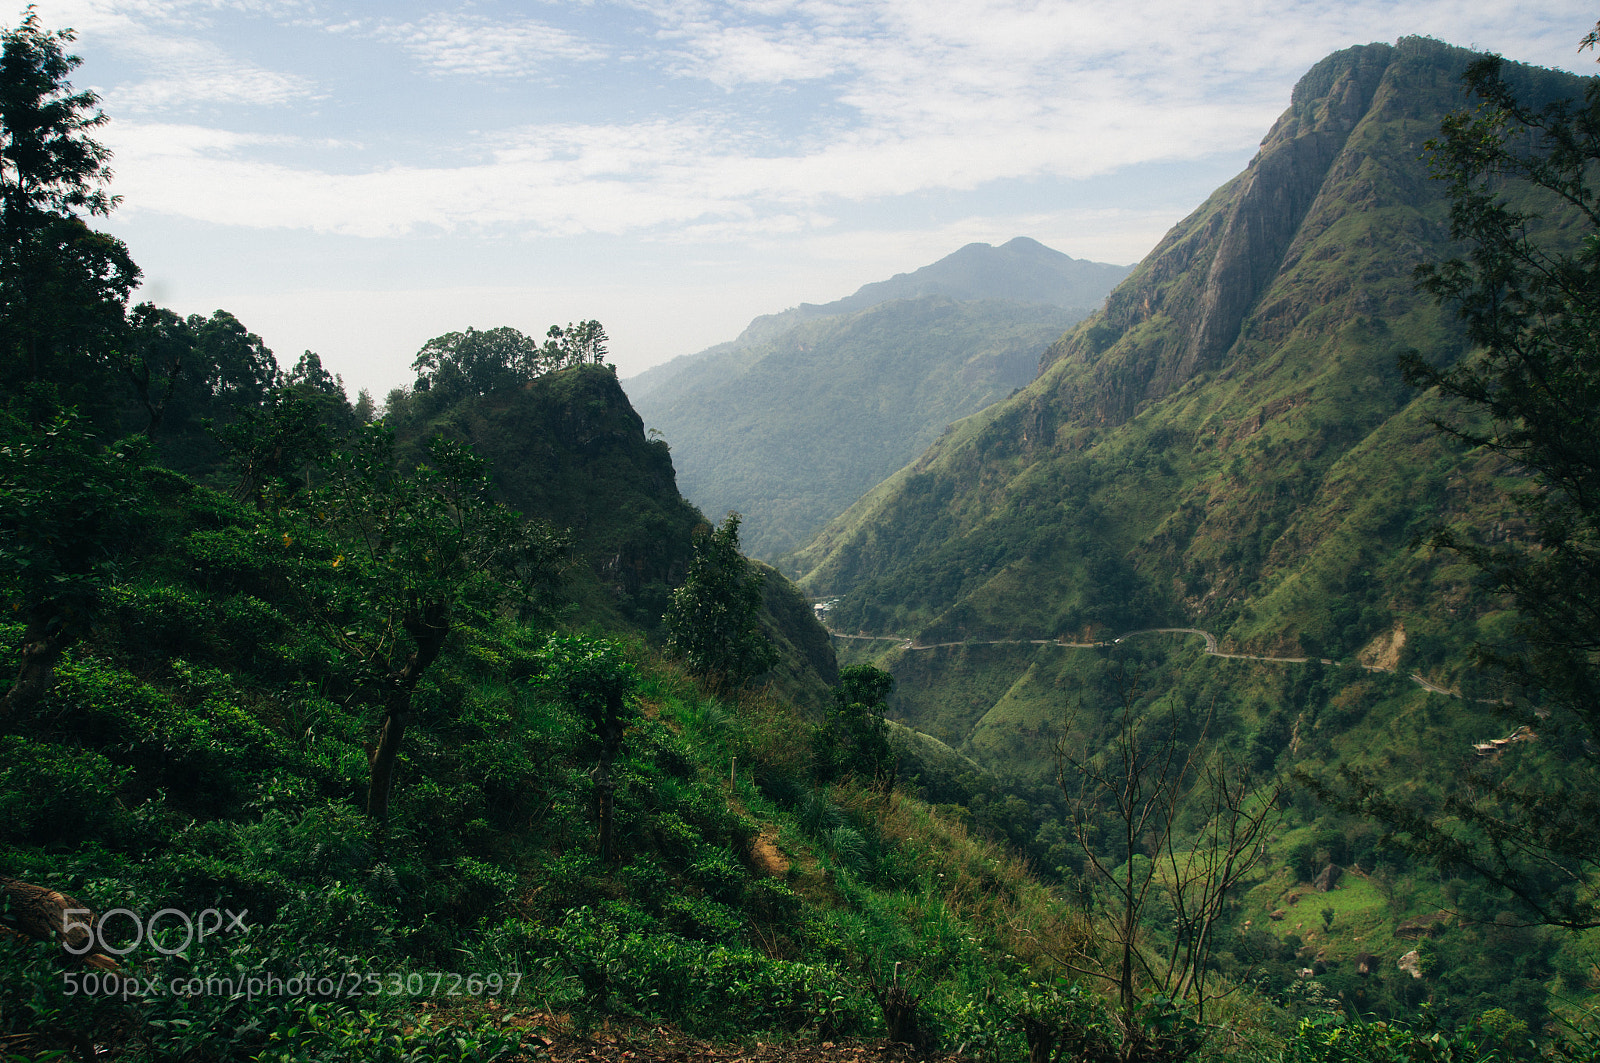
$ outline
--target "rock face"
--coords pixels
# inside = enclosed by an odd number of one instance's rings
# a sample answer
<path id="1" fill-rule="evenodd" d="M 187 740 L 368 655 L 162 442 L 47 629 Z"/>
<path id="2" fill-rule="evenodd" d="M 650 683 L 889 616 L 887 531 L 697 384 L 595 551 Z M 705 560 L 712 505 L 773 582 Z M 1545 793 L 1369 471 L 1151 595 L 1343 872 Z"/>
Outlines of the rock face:
<path id="1" fill-rule="evenodd" d="M 1119 287 L 1108 300 L 1104 321 L 1112 329 L 1123 334 L 1160 314 L 1173 318 L 1180 328 L 1162 331 L 1118 367 L 1109 364 L 1096 381 L 1102 388 L 1098 411 L 1101 420 L 1119 424 L 1145 403 L 1167 395 L 1202 370 L 1219 364 L 1236 341 L 1248 314 L 1281 269 L 1350 134 L 1366 114 L 1396 52 L 1393 46 L 1377 44 L 1345 50 L 1323 60 L 1296 85 L 1290 109 L 1278 120 L 1246 172 L 1215 194 L 1192 226 L 1174 229 L 1130 282 Z M 1054 354 L 1058 357 L 1089 357 L 1082 344 L 1068 344 Z"/>
<path id="2" fill-rule="evenodd" d="M 1337 865 L 1329 863 L 1318 875 L 1313 884 L 1313 888 L 1320 893 L 1326 893 L 1336 887 L 1344 871 Z"/>
<path id="3" fill-rule="evenodd" d="M 1410 974 L 1415 979 L 1421 979 L 1423 976 L 1420 953 L 1415 949 L 1401 956 L 1397 963 L 1398 969 Z"/>

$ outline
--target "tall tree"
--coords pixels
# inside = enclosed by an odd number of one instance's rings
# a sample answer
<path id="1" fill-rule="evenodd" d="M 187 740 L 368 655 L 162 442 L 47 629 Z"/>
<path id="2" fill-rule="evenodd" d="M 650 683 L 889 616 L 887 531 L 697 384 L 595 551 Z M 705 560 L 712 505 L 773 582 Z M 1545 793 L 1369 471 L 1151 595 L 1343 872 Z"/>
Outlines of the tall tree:
<path id="1" fill-rule="evenodd" d="M 1449 183 L 1452 234 L 1466 246 L 1464 256 L 1419 270 L 1420 285 L 1458 313 L 1479 351 L 1455 365 L 1437 367 L 1415 353 L 1402 361 L 1408 380 L 1458 399 L 1470 415 L 1436 422 L 1442 431 L 1471 447 L 1506 457 L 1527 485 L 1510 497 L 1522 513 L 1527 533 L 1507 543 L 1492 543 L 1472 529 L 1440 529 L 1432 544 L 1456 552 L 1477 566 L 1488 588 L 1507 597 L 1520 619 L 1517 643 L 1477 647 L 1479 661 L 1517 681 L 1524 696 L 1506 712 L 1540 734 L 1538 758 L 1555 757 L 1556 770 L 1475 780 L 1436 822 L 1386 800 L 1357 781 L 1365 805 L 1401 827 L 1417 847 L 1451 864 L 1476 869 L 1517 894 L 1542 921 L 1570 927 L 1600 926 L 1600 900 L 1594 886 L 1600 851 L 1593 825 L 1600 817 L 1600 394 L 1600 194 L 1593 181 L 1600 158 L 1600 78 L 1587 81 L 1583 99 L 1529 103 L 1498 56 L 1475 62 L 1464 77 L 1477 106 L 1450 116 L 1429 145 L 1436 177 Z"/>
<path id="2" fill-rule="evenodd" d="M 632 699 L 639 682 L 637 671 L 613 642 L 581 635 L 554 635 L 548 640 L 542 654 L 544 665 L 540 678 L 541 685 L 575 710 L 599 745 L 594 776 L 597 808 L 599 860 L 608 865 L 613 857 L 614 783 L 611 771 L 627 727 L 637 711 Z"/>
<path id="3" fill-rule="evenodd" d="M 868 786 L 886 793 L 894 787 L 896 760 L 889 741 L 887 724 L 884 717 L 894 682 L 894 676 L 871 665 L 858 665 L 841 669 L 838 682 L 833 690 L 834 705 L 825 724 L 817 733 L 814 749 L 816 770 L 821 781 L 827 782 L 847 773 L 855 776 Z"/>
<path id="4" fill-rule="evenodd" d="M 111 177 L 109 151 L 89 134 L 107 121 L 93 92 L 73 92 L 67 78 L 81 61 L 65 50 L 75 37 L 70 30 L 45 31 L 31 5 L 20 26 L 0 34 L 0 359 L 0 371 L 7 382 L 54 380 L 64 384 L 82 383 L 87 364 L 66 360 L 81 355 L 104 359 L 117 344 L 128 296 L 140 276 L 121 241 L 89 229 L 79 215 L 107 215 L 117 201 L 104 189 Z"/>
<path id="5" fill-rule="evenodd" d="M 588 364 L 605 365 L 609 339 L 600 321 L 591 319 L 576 324 L 570 323 L 564 328 L 554 325 L 549 328 L 543 350 L 543 361 L 549 368 L 556 369 Z"/>
<path id="6" fill-rule="evenodd" d="M 380 708 L 377 736 L 371 755 L 367 811 L 375 820 L 386 820 L 395 772 L 416 686 L 444 649 L 463 599 L 476 589 L 481 600 L 527 596 L 554 582 L 563 543 L 542 526 L 523 524 L 515 513 L 490 499 L 486 463 L 465 446 L 436 436 L 429 444 L 429 465 L 408 472 L 396 466 L 393 432 L 380 422 L 360 427 L 330 461 L 326 480 L 298 510 L 308 521 L 341 545 L 331 567 L 344 584 L 341 611 L 325 616 L 331 639 L 361 665 Z"/>
<path id="7" fill-rule="evenodd" d="M 668 634 L 667 649 L 686 663 L 691 672 L 714 684 L 738 688 L 768 670 L 777 654 L 759 625 L 762 606 L 762 577 L 739 552 L 739 514 L 730 511 L 720 527 L 698 529 L 693 544 L 693 554 L 685 583 L 673 592 L 664 621 Z"/>

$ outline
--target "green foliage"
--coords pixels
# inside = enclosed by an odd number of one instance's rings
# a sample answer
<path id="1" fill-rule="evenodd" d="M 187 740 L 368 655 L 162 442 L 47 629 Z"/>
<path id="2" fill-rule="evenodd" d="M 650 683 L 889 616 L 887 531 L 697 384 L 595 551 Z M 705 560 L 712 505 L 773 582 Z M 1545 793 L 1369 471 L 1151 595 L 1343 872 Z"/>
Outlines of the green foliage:
<path id="1" fill-rule="evenodd" d="M 1527 1057 L 1515 1047 L 1503 1046 L 1500 1034 L 1467 1026 L 1450 1029 L 1440 1027 L 1427 1012 L 1421 1021 L 1414 1024 L 1397 1020 L 1367 1022 L 1328 1014 L 1303 1020 L 1278 1055 L 1274 1063 L 1345 1063 L 1349 1060 L 1376 1063 L 1506 1063 Z"/>
<path id="2" fill-rule="evenodd" d="M 653 1021 L 672 1021 L 693 1032 L 715 1035 L 811 1031 L 827 1036 L 868 1027 L 871 1006 L 861 989 L 843 978 L 837 969 L 770 959 L 747 947 L 702 943 L 665 934 L 649 934 L 608 923 L 599 913 L 586 909 L 573 913 L 557 936 L 562 955 L 581 983 L 587 1004 Z"/>
<path id="3" fill-rule="evenodd" d="M 1600 738 L 1600 563 L 1600 438 L 1593 413 L 1600 400 L 1600 198 L 1589 183 L 1600 154 L 1600 81 L 1586 81 L 1583 99 L 1540 103 L 1495 56 L 1477 62 L 1464 78 L 1480 106 L 1448 117 L 1430 148 L 1437 177 L 1449 182 L 1452 236 L 1466 243 L 1466 256 L 1418 268 L 1421 286 L 1459 314 L 1481 355 L 1443 368 L 1413 354 L 1405 364 L 1411 383 L 1436 388 L 1488 417 L 1488 426 L 1460 418 L 1437 423 L 1464 444 L 1511 459 L 1527 476 L 1509 494 L 1525 535 L 1496 544 L 1479 529 L 1438 528 L 1432 544 L 1460 554 L 1479 570 L 1488 589 L 1509 599 L 1520 618 L 1515 642 L 1479 646 L 1478 658 L 1519 682 L 1529 706 L 1507 715 L 1538 728 L 1543 744 L 1569 765 L 1561 776 L 1501 785 L 1496 797 L 1452 803 L 1448 817 L 1465 828 L 1423 831 L 1418 842 L 1448 862 L 1476 868 L 1516 893 L 1541 919 L 1566 927 L 1600 926 L 1600 903 L 1591 886 L 1600 858 L 1591 826 L 1600 809 L 1594 742 Z"/>
<path id="4" fill-rule="evenodd" d="M 712 682 L 736 688 L 763 674 L 775 661 L 772 646 L 758 625 L 762 600 L 762 578 L 739 552 L 739 514 L 730 512 L 719 528 L 698 531 L 685 583 L 673 592 L 665 620 L 668 651 L 683 660 L 691 672 Z"/>
<path id="5" fill-rule="evenodd" d="M 858 665 L 841 669 L 838 683 L 834 689 L 834 706 L 826 722 L 817 732 L 814 742 L 814 769 L 819 780 L 825 783 L 845 775 L 853 776 L 865 785 L 885 790 L 892 789 L 895 781 L 895 757 L 889 741 L 887 725 L 883 717 L 894 682 L 894 676 L 871 665 Z"/>
<path id="6" fill-rule="evenodd" d="M 607 336 L 599 321 L 591 320 L 564 328 L 552 324 L 542 345 L 513 328 L 503 326 L 485 331 L 454 332 L 429 340 L 419 351 L 411 367 L 417 374 L 412 394 L 427 410 L 436 413 L 467 397 L 482 396 L 516 387 L 544 374 L 584 365 L 605 365 Z"/>
<path id="7" fill-rule="evenodd" d="M 147 499 L 142 478 L 145 448 L 133 440 L 106 447 L 94 438 L 74 410 L 58 407 L 52 388 L 31 385 L 21 401 L 0 409 L 0 597 L 25 624 L 19 672 L 0 704 L 0 716 L 32 707 L 40 698 L 62 652 L 81 635 L 96 618 L 113 572 L 138 541 L 135 530 Z"/>

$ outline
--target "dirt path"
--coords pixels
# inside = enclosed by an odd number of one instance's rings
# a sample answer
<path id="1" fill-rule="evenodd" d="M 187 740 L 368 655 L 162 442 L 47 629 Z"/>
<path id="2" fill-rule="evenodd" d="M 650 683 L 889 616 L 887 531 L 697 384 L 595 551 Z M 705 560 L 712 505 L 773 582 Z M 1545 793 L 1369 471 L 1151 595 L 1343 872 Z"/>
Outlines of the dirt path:
<path id="1" fill-rule="evenodd" d="M 763 873 L 772 877 L 782 878 L 787 872 L 792 862 L 775 845 L 779 829 L 774 826 L 765 827 L 752 844 L 752 860 Z"/>
<path id="2" fill-rule="evenodd" d="M 908 1046 L 880 1040 L 797 1040 L 775 1043 L 721 1044 L 695 1039 L 666 1027 L 632 1029 L 607 1027 L 584 1034 L 574 1033 L 562 1019 L 538 1013 L 514 1016 L 508 1023 L 525 1029 L 523 1051 L 514 1059 L 574 1063 L 601 1061 L 605 1063 L 687 1063 L 701 1060 L 743 1063 L 908 1063 L 917 1057 Z M 941 1053 L 933 1058 L 953 1058 Z"/>

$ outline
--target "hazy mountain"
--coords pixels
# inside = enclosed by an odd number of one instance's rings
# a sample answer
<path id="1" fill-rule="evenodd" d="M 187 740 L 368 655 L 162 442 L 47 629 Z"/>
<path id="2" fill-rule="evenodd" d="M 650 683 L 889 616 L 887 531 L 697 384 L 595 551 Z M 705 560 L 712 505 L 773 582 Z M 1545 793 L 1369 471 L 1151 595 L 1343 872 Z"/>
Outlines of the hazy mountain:
<path id="1" fill-rule="evenodd" d="M 1134 268 L 1075 259 L 1026 237 L 1017 237 L 998 247 L 983 243 L 972 243 L 930 265 L 861 287 L 853 295 L 825 304 L 806 304 L 754 319 L 737 339 L 655 366 L 623 382 L 633 402 L 690 368 L 700 369 L 702 380 L 715 378 L 706 373 L 710 357 L 771 338 L 799 324 L 821 318 L 860 311 L 883 302 L 937 295 L 959 300 L 1003 300 L 1081 310 L 1096 308 L 1115 284 Z"/>
<path id="2" fill-rule="evenodd" d="M 712 517 L 734 508 L 744 514 L 743 541 L 751 553 L 772 558 L 792 548 L 865 491 L 920 452 L 953 421 L 977 411 L 1033 379 L 1041 353 L 1071 324 L 1085 316 L 1127 269 L 1075 260 L 1021 237 L 999 248 L 976 243 L 914 273 L 864 287 L 848 299 L 756 319 L 738 340 L 652 370 L 624 383 L 640 415 L 670 443 L 683 492 Z"/>

